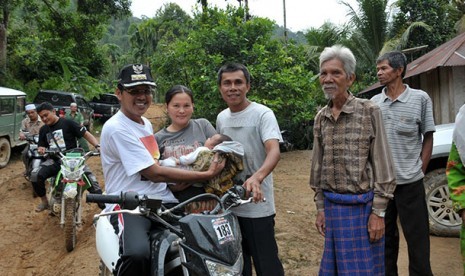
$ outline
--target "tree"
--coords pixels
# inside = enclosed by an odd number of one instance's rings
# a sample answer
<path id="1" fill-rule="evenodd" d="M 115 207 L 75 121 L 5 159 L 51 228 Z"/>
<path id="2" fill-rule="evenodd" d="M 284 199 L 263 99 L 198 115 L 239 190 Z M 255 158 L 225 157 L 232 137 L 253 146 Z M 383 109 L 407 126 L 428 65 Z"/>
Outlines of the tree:
<path id="1" fill-rule="evenodd" d="M 12 8 L 19 4 L 19 1 L 9 0 L 0 1 L 1 20 L 0 23 L 0 77 L 6 75 L 7 63 L 7 54 L 8 36 L 7 32 L 10 18 L 10 13 Z"/>
<path id="2" fill-rule="evenodd" d="M 213 8 L 194 14 L 193 28 L 186 26 L 189 32 L 187 37 L 159 44 L 151 60 L 152 69 L 157 77 L 157 82 L 159 93 L 163 94 L 174 84 L 184 84 L 191 88 L 195 95 L 195 116 L 207 118 L 214 123 L 217 113 L 226 107 L 218 92 L 216 74 L 221 65 L 229 61 L 244 63 L 250 70 L 252 77 L 252 88 L 248 95 L 250 99 L 267 105 L 275 112 L 280 126 L 294 133 L 293 141 L 301 148 L 309 148 L 311 135 L 305 135 L 311 131 L 308 125 L 303 123 L 311 120 L 317 112 L 317 107 L 325 102 L 318 84 L 311 80 L 314 76 L 302 45 L 291 42 L 286 46 L 280 41 L 272 38 L 274 23 L 270 20 L 253 16 L 248 21 L 244 21 L 244 9 L 231 7 L 224 10 Z"/>
<path id="3" fill-rule="evenodd" d="M 399 11 L 394 17 L 393 27 L 391 33 L 391 36 L 395 36 L 392 32 L 400 33 L 409 28 L 415 22 L 422 22 L 431 27 L 430 29 L 422 28 L 416 28 L 415 31 L 410 34 L 408 42 L 406 44 L 406 48 L 411 48 L 426 45 L 428 46 L 426 51 L 432 50 L 452 37 L 456 35 L 454 31 L 454 25 L 458 19 L 453 17 L 450 10 L 449 0 L 399 0 L 395 3 L 399 9 Z M 418 53 L 413 56 L 414 59 L 418 57 L 423 53 Z"/>
<path id="4" fill-rule="evenodd" d="M 343 2 L 350 10 L 349 15 L 351 16 L 350 23 L 353 28 L 349 38 L 345 45 L 352 49 L 357 59 L 357 76 L 364 84 L 368 85 L 376 81 L 376 75 L 373 68 L 376 58 L 383 52 L 393 50 L 401 50 L 415 46 L 419 46 L 415 39 L 420 32 L 424 35 L 431 31 L 431 26 L 422 21 L 414 20 L 400 24 L 391 24 L 389 18 L 403 18 L 403 12 L 397 12 L 391 15 L 391 11 L 398 11 L 397 5 L 401 2 L 406 2 L 411 0 L 400 0 L 394 3 L 392 7 L 388 6 L 388 0 L 357 0 L 359 7 L 357 11 L 347 2 Z M 436 2 L 434 1 L 426 0 L 423 2 Z M 415 20 L 420 18 L 411 18 Z"/>
<path id="5" fill-rule="evenodd" d="M 305 34 L 305 36 L 307 43 L 306 47 L 308 56 L 311 63 L 311 67 L 314 72 L 319 72 L 319 56 L 325 47 L 329 47 L 338 44 L 345 44 L 350 31 L 345 27 L 340 27 L 333 24 L 334 23 L 326 22 L 319 28 L 310 28 Z"/>
<path id="6" fill-rule="evenodd" d="M 455 29 L 458 34 L 465 32 L 465 2 L 462 0 L 453 0 L 452 3 L 452 8 L 451 13 L 453 18 L 457 19 L 457 20 L 455 24 Z"/>
<path id="7" fill-rule="evenodd" d="M 60 0 L 55 1 L 41 0 L 31 0 L 15 8 L 12 18 L 9 43 L 11 43 L 8 54 L 10 58 L 8 63 L 11 74 L 16 76 L 16 80 L 7 80 L 11 82 L 21 83 L 26 91 L 35 94 L 38 88 L 53 83 L 53 85 L 60 84 L 55 89 L 69 87 L 82 93 L 91 95 L 101 83 L 98 79 L 106 70 L 106 60 L 101 49 L 98 45 L 98 41 L 102 38 L 104 30 L 103 26 L 111 16 L 120 17 L 129 15 L 130 0 L 76 0 L 72 1 Z"/>

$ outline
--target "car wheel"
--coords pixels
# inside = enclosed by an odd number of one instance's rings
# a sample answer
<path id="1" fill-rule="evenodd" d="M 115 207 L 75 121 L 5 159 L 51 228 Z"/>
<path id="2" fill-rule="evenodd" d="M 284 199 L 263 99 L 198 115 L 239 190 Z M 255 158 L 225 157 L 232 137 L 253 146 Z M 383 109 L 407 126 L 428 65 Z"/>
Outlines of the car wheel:
<path id="1" fill-rule="evenodd" d="M 0 138 L 0 168 L 1 168 L 5 167 L 8 163 L 10 159 L 11 153 L 11 147 L 9 142 L 8 139 L 4 138 Z"/>
<path id="2" fill-rule="evenodd" d="M 441 168 L 429 172 L 425 175 L 424 182 L 427 206 L 430 225 L 430 233 L 439 236 L 444 236 L 459 237 L 462 219 L 452 208 L 452 201 L 449 196 L 449 190 L 445 172 L 445 168 Z"/>

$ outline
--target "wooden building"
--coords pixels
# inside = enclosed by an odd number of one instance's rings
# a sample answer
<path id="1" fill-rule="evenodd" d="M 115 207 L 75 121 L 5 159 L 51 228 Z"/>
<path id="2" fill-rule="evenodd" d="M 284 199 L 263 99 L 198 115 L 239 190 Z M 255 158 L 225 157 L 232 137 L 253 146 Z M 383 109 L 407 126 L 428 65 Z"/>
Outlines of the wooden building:
<path id="1" fill-rule="evenodd" d="M 408 84 L 411 88 L 421 89 L 427 92 L 432 99 L 434 116 L 436 125 L 454 122 L 459 109 L 465 102 L 465 32 L 456 37 L 408 64 L 404 83 Z M 382 86 L 377 83 L 360 92 L 357 96 L 369 98 L 381 92 Z"/>

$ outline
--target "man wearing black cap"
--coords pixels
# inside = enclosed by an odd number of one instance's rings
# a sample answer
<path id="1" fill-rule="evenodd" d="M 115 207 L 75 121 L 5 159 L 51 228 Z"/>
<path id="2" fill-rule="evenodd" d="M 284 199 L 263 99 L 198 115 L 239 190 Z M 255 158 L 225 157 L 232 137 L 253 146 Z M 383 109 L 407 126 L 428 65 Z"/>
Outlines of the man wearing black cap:
<path id="1" fill-rule="evenodd" d="M 107 195 L 119 194 L 123 191 L 134 191 L 140 194 L 147 194 L 154 195 L 162 199 L 164 204 L 178 202 L 167 186 L 166 181 L 175 182 L 203 181 L 211 179 L 223 169 L 224 163 L 213 162 L 208 171 L 203 172 L 189 171 L 174 168 L 162 167 L 158 164 L 160 153 L 153 132 L 152 125 L 148 119 L 142 116 L 151 105 L 153 97 L 152 93 L 156 86 L 148 67 L 141 64 L 131 64 L 124 67 L 120 73 L 115 94 L 120 101 L 121 107 L 119 111 L 107 121 L 103 127 L 101 135 L 101 157 Z M 121 240 L 120 245 L 121 258 L 117 266 L 117 275 L 150 275 L 150 250 L 149 235 L 151 223 L 146 217 L 122 214 L 114 224 Z M 108 205 L 106 210 L 113 210 L 116 206 Z M 116 221 L 116 217 L 112 217 L 112 221 Z M 214 156 L 217 161 L 218 156 Z"/>

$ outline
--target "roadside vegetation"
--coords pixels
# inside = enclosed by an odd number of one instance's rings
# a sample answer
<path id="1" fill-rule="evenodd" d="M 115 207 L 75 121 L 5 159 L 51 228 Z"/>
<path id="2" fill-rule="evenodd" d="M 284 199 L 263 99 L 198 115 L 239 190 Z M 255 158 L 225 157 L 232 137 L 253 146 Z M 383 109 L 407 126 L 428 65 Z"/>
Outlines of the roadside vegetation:
<path id="1" fill-rule="evenodd" d="M 290 32 L 286 40 L 283 36 L 284 30 L 272 21 L 245 12 L 249 9 L 230 7 L 224 10 L 209 5 L 208 1 L 200 1 L 197 9 L 191 17 L 176 4 L 167 4 L 152 17 L 139 19 L 130 16 L 130 0 L 5 0 L 0 2 L 0 85 L 25 91 L 30 102 L 40 89 L 54 89 L 81 93 L 88 99 L 98 94 L 113 91 L 118 71 L 124 64 L 138 62 L 148 64 L 152 69 L 158 85 L 155 101 L 163 102 L 163 94 L 173 84 L 183 84 L 188 86 L 195 92 L 197 117 L 205 117 L 214 123 L 217 113 L 225 107 L 219 95 L 216 82 L 216 72 L 225 61 L 236 61 L 246 64 L 252 75 L 251 99 L 265 104 L 274 110 L 282 129 L 287 129 L 296 148 L 305 149 L 311 148 L 311 131 L 312 121 L 318 109 L 326 103 L 319 88 L 318 79 L 318 57 L 323 48 L 338 43 L 348 46 L 356 55 L 358 63 L 357 80 L 351 91 L 356 94 L 376 81 L 374 61 L 381 52 L 395 49 L 402 50 L 424 46 L 421 51 L 409 51 L 408 57 L 412 60 L 431 50 L 465 30 L 465 3 L 461 0 L 359 0 L 357 9 L 343 2 L 347 9 L 350 20 L 347 25 L 338 26 L 323 21 L 321 27 L 295 33 Z"/>

